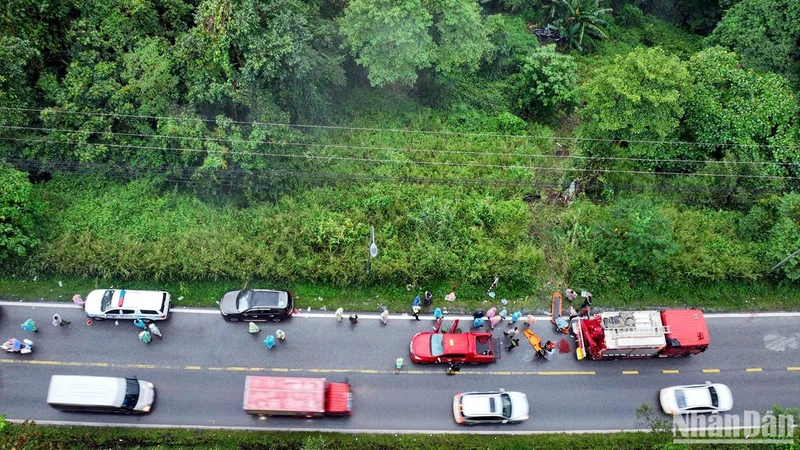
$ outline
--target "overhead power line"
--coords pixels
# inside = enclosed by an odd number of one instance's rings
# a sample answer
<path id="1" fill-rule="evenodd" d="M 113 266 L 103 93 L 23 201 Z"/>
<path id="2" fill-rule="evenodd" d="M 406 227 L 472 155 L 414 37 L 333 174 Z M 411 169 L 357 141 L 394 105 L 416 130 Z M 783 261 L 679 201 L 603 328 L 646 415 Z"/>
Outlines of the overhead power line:
<path id="1" fill-rule="evenodd" d="M 529 140 L 553 140 L 575 142 L 597 142 L 616 143 L 621 142 L 646 144 L 721 147 L 765 148 L 800 148 L 800 145 L 790 144 L 763 144 L 712 142 L 703 142 L 631 139 L 622 137 L 608 138 L 589 138 L 583 137 L 514 135 L 494 133 L 479 133 L 444 131 L 436 131 L 380 128 L 348 127 L 324 125 L 293 124 L 273 122 L 245 121 L 229 120 L 228 123 L 242 125 L 278 127 L 304 129 L 338 130 L 343 131 L 364 131 L 368 132 L 451 136 L 515 138 Z M 216 119 L 208 119 L 172 116 L 156 116 L 132 114 L 122 114 L 101 112 L 71 111 L 48 108 L 24 108 L 0 107 L 0 111 L 4 110 L 9 111 L 29 112 L 74 115 L 81 115 L 122 118 L 131 118 L 155 120 L 191 121 L 209 123 L 216 123 Z"/>
<path id="2" fill-rule="evenodd" d="M 118 136 L 189 141 L 212 142 L 223 142 L 243 144 L 256 144 L 290 146 L 310 148 L 386 151 L 464 155 L 483 156 L 535 158 L 565 160 L 615 161 L 643 162 L 656 164 L 667 163 L 745 165 L 800 166 L 800 163 L 759 161 L 715 160 L 670 159 L 646 158 L 616 157 L 574 155 L 558 155 L 535 153 L 494 152 L 407 148 L 379 146 L 363 146 L 339 144 L 262 140 L 249 140 L 229 138 L 150 134 L 66 129 L 61 128 L 31 127 L 0 125 L 0 129 L 19 130 L 44 132 L 71 133 L 83 135 Z M 82 141 L 68 141 L 72 143 L 89 144 Z"/>
<path id="3" fill-rule="evenodd" d="M 210 169 L 194 167 L 154 166 L 139 166 L 123 164 L 99 163 L 86 163 L 75 161 L 44 161 L 36 159 L 4 158 L 20 170 L 39 171 L 57 168 L 73 171 L 85 171 L 95 174 L 111 171 L 121 172 L 131 178 L 144 174 L 164 175 L 171 181 L 183 183 L 197 183 L 196 175 L 208 175 L 216 178 L 215 185 L 234 187 L 241 187 L 243 180 L 249 176 L 276 176 L 298 178 L 314 181 L 364 181 L 412 184 L 461 185 L 468 186 L 517 188 L 526 189 L 552 189 L 558 191 L 566 190 L 564 183 L 546 183 L 533 180 L 524 182 L 479 178 L 445 178 L 406 176 L 391 176 L 361 173 L 338 173 L 273 169 Z M 581 186 L 584 191 L 598 187 L 606 187 L 621 191 L 639 191 L 720 192 L 742 191 L 756 193 L 774 193 L 782 190 L 770 188 L 732 188 L 716 186 L 669 186 L 640 183 L 592 183 Z"/>
<path id="4" fill-rule="evenodd" d="M 285 158 L 359 162 L 383 164 L 411 164 L 423 166 L 464 167 L 478 168 L 535 170 L 559 172 L 565 172 L 644 175 L 725 178 L 750 179 L 768 179 L 795 180 L 800 178 L 792 176 L 736 174 L 719 174 L 700 172 L 687 173 L 675 172 L 657 172 L 638 170 L 622 170 L 595 168 L 572 168 L 537 166 L 472 163 L 463 163 L 444 161 L 433 161 L 381 159 L 293 153 L 257 152 L 247 152 L 227 150 L 224 153 L 231 154 L 254 156 L 264 156 Z M 59 141 L 40 139 L 0 137 L 0 140 L 34 142 L 45 144 L 66 144 L 144 150 L 155 150 L 173 152 L 208 153 L 221 153 L 210 150 L 182 148 L 130 145 L 126 144 L 96 143 L 89 143 L 77 141 Z"/>

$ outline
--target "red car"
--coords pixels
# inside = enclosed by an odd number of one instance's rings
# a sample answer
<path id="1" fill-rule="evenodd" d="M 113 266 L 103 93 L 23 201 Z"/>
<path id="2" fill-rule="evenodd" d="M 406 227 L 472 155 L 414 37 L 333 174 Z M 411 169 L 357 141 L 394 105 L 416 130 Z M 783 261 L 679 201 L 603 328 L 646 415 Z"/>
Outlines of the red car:
<path id="1" fill-rule="evenodd" d="M 410 356 L 412 361 L 416 363 L 465 363 L 474 364 L 495 362 L 496 356 L 491 332 L 450 333 L 420 332 L 413 337 L 410 344 Z"/>

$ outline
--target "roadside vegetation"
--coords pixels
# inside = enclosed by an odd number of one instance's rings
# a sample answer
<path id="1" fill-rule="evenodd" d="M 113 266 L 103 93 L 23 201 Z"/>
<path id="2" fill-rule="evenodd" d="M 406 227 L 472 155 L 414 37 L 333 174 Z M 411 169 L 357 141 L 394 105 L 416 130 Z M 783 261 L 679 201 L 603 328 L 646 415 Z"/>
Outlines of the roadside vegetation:
<path id="1" fill-rule="evenodd" d="M 131 10 L 123 1 L 51 2 L 38 9 L 27 2 L 13 0 L 0 16 L 0 218 L 0 294 L 13 298 L 69 299 L 75 293 L 109 285 L 171 289 L 178 305 L 212 306 L 224 290 L 256 285 L 295 290 L 299 307 L 406 310 L 416 294 L 430 289 L 441 305 L 460 311 L 487 305 L 486 288 L 499 277 L 498 296 L 523 311 L 545 310 L 553 290 L 591 289 L 598 307 L 696 306 L 712 310 L 795 309 L 800 257 L 784 259 L 800 248 L 800 121 L 796 5 L 784 0 L 694 1 L 668 5 L 650 1 L 542 0 L 454 1 L 450 2 L 362 0 L 230 4 L 219 0 L 152 2 Z M 380 253 L 367 264 L 371 226 Z M 455 305 L 442 300 L 451 290 L 459 295 Z"/>
<path id="2" fill-rule="evenodd" d="M 714 449 L 753 450 L 769 448 L 774 450 L 793 449 L 797 444 L 674 444 L 672 431 L 666 423 L 644 408 L 638 408 L 637 415 L 647 431 L 637 432 L 598 434 L 548 434 L 524 435 L 458 434 L 360 434 L 219 430 L 170 429 L 137 429 L 117 427 L 69 427 L 43 426 L 30 422 L 19 424 L 9 423 L 0 418 L 0 447 L 15 450 L 148 450 L 171 449 L 256 450 L 260 449 L 279 450 L 324 450 L 347 449 L 415 450 L 438 449 L 477 450 L 481 449 L 502 450 L 524 449 L 571 450 L 579 449 L 608 450 L 624 449 L 639 450 L 665 449 L 670 450 L 699 450 Z M 774 411 L 797 415 L 797 410 L 785 410 L 776 406 Z M 800 431 L 795 427 L 794 441 L 800 440 Z"/>

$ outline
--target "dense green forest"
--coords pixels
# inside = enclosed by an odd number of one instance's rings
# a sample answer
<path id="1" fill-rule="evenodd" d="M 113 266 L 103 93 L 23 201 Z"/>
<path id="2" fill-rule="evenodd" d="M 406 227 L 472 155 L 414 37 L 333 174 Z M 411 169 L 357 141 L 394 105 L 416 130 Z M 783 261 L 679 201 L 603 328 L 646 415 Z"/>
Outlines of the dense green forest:
<path id="1" fill-rule="evenodd" d="M 800 3 L 796 0 L 104 0 L 7 0 L 0 8 L 0 260 L 5 273 L 108 277 L 138 280 L 268 280 L 278 283 L 307 282 L 335 286 L 420 284 L 445 281 L 467 286 L 487 286 L 496 275 L 515 289 L 534 292 L 549 283 L 613 290 L 637 286 L 661 288 L 688 283 L 795 283 L 800 277 L 800 257 L 782 260 L 800 248 Z M 381 252 L 364 271 L 371 225 Z"/>

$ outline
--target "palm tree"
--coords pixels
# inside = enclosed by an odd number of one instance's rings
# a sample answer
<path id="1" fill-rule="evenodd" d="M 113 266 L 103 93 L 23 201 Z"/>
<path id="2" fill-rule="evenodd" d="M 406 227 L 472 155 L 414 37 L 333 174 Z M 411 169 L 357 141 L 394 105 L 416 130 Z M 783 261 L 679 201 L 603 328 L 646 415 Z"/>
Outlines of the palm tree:
<path id="1" fill-rule="evenodd" d="M 601 27 L 609 25 L 602 17 L 611 12 L 611 8 L 601 7 L 600 0 L 554 0 L 559 10 L 557 20 L 553 23 L 567 42 L 569 46 L 582 52 L 584 48 L 584 38 L 588 36 L 588 43 L 595 39 L 603 39 L 608 37 Z"/>

